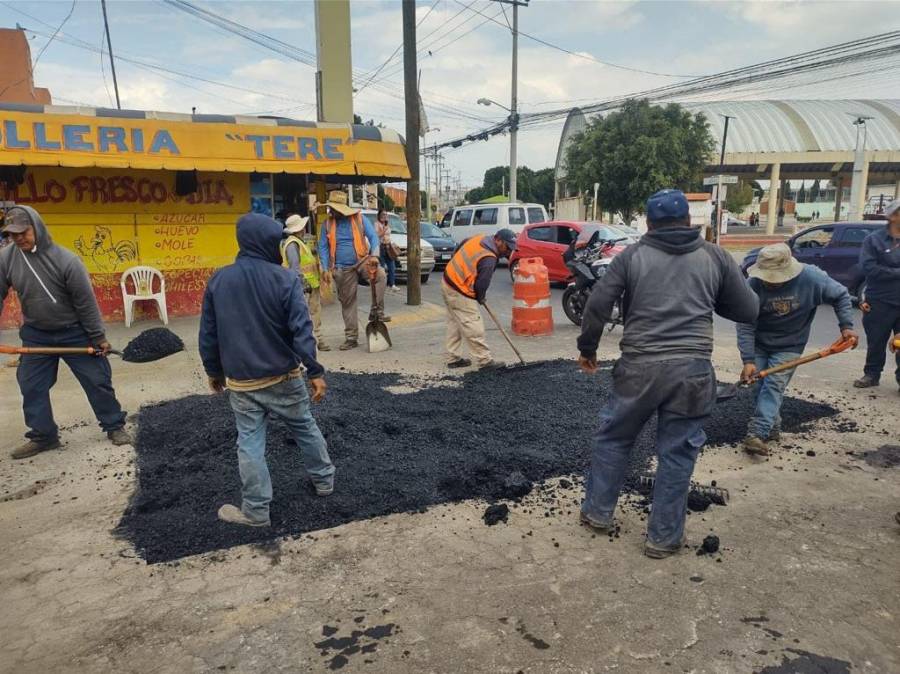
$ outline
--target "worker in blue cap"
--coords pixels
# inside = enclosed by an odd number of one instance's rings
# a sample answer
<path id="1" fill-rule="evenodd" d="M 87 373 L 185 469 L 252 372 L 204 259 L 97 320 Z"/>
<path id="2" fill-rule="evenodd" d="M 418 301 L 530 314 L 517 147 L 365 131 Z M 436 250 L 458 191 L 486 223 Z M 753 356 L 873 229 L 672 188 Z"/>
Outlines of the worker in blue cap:
<path id="1" fill-rule="evenodd" d="M 633 446 L 645 423 L 658 412 L 656 450 L 658 465 L 644 553 L 651 558 L 663 558 L 682 550 L 686 541 L 684 533 L 689 486 L 697 456 L 706 439 L 703 426 L 716 400 L 716 380 L 711 361 L 713 346 L 713 312 L 737 322 L 752 322 L 758 314 L 758 299 L 746 283 L 736 262 L 725 250 L 702 239 L 700 229 L 691 226 L 687 199 L 681 190 L 659 190 L 645 204 L 649 231 L 636 243 L 614 258 L 605 276 L 594 289 L 585 310 L 578 344 L 580 368 L 589 373 L 597 371 L 597 350 L 604 326 L 609 323 L 617 301 L 622 300 L 625 326 L 620 344 L 621 356 L 613 369 L 613 389 L 601 416 L 581 511 L 581 522 L 604 533 L 614 529 L 614 512 Z"/>

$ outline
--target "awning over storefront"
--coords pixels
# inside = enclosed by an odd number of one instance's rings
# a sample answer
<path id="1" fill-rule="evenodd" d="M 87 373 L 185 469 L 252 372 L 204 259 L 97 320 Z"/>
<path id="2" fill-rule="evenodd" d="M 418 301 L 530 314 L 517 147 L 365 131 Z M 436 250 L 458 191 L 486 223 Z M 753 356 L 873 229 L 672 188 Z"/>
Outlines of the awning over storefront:
<path id="1" fill-rule="evenodd" d="M 404 180 L 410 177 L 402 138 L 393 130 L 365 125 L 332 124 L 290 119 L 216 115 L 190 115 L 160 112 L 40 105 L 0 104 L 0 165 L 85 167 L 311 174 L 318 177 L 364 177 L 374 180 Z"/>

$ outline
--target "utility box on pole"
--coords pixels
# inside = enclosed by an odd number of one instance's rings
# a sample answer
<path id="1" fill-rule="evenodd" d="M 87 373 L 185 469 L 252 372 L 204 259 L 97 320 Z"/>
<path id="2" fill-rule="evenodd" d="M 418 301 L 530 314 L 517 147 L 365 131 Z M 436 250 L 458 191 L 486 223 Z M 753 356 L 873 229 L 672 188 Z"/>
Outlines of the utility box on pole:
<path id="1" fill-rule="evenodd" d="M 316 87 L 317 101 L 317 117 L 319 122 L 345 123 L 349 124 L 353 122 L 353 97 L 351 43 L 350 8 L 349 0 L 315 0 L 315 19 L 317 58 Z"/>

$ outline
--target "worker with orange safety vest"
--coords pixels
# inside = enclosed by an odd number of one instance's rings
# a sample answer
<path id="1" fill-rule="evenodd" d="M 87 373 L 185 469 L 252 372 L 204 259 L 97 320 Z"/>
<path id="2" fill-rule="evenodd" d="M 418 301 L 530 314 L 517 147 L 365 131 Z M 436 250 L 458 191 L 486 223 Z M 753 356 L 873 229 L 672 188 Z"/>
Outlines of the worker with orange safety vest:
<path id="1" fill-rule="evenodd" d="M 369 321 L 377 317 L 384 322 L 391 319 L 384 314 L 384 297 L 386 286 L 386 275 L 379 263 L 380 244 L 373 226 L 359 210 L 348 205 L 348 198 L 345 192 L 336 190 L 329 193 L 327 203 L 328 217 L 322 230 L 319 243 L 319 256 L 323 270 L 323 280 L 327 285 L 333 277 L 335 282 L 345 327 L 345 342 L 338 348 L 343 351 L 356 348 L 358 344 L 357 291 L 360 279 L 370 281 L 374 277 L 376 300 L 370 310 Z"/>
<path id="2" fill-rule="evenodd" d="M 448 357 L 448 368 L 466 367 L 472 364 L 470 359 L 464 357 L 462 349 L 463 339 L 468 344 L 469 350 L 481 370 L 493 370 L 504 365 L 493 360 L 486 342 L 484 325 L 479 307 L 484 301 L 499 257 L 508 257 L 516 247 L 516 234 L 505 227 L 492 236 L 475 236 L 468 239 L 459 246 L 445 270 L 443 278 L 442 291 L 448 314 L 446 346 Z"/>

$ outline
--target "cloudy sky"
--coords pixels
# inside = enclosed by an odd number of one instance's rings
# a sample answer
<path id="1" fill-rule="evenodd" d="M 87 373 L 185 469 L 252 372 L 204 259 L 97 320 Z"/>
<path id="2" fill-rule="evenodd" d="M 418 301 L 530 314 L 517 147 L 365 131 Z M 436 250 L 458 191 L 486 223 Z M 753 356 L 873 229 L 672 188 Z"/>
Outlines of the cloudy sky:
<path id="1" fill-rule="evenodd" d="M 599 2 L 591 0 L 534 0 L 520 11 L 520 31 L 572 53 L 520 36 L 519 95 L 522 113 L 554 109 L 638 91 L 900 28 L 899 3 L 852 0 L 833 2 Z M 314 64 L 314 11 L 312 2 L 291 1 L 215 2 L 196 0 L 196 5 L 297 47 L 291 59 L 192 17 L 162 1 L 107 1 L 115 54 L 124 58 L 116 62 L 123 107 L 188 112 L 274 114 L 304 119 L 315 119 Z M 491 0 L 419 0 L 417 5 L 421 84 L 430 126 L 441 129 L 428 135 L 428 143 L 470 133 L 503 119 L 505 110 L 476 105 L 477 98 L 488 97 L 509 105 L 511 36 L 500 4 Z M 103 28 L 99 1 L 89 0 L 63 1 L 20 2 L 1 0 L 0 27 L 27 27 L 34 59 L 72 9 L 60 33 L 41 56 L 36 68 L 36 85 L 49 87 L 57 104 L 114 105 L 108 65 L 101 56 Z M 401 8 L 397 0 L 352 0 L 352 61 L 358 79 L 355 109 L 365 119 L 373 119 L 403 132 Z M 447 166 L 467 184 L 479 184 L 485 168 L 508 162 L 508 137 L 500 136 L 447 152 Z M 526 131 L 520 135 L 519 163 L 536 169 L 554 165 L 561 122 Z M 896 97 L 873 77 L 854 82 L 806 87 L 777 96 L 813 98 Z M 762 90 L 752 96 L 767 98 Z"/>

